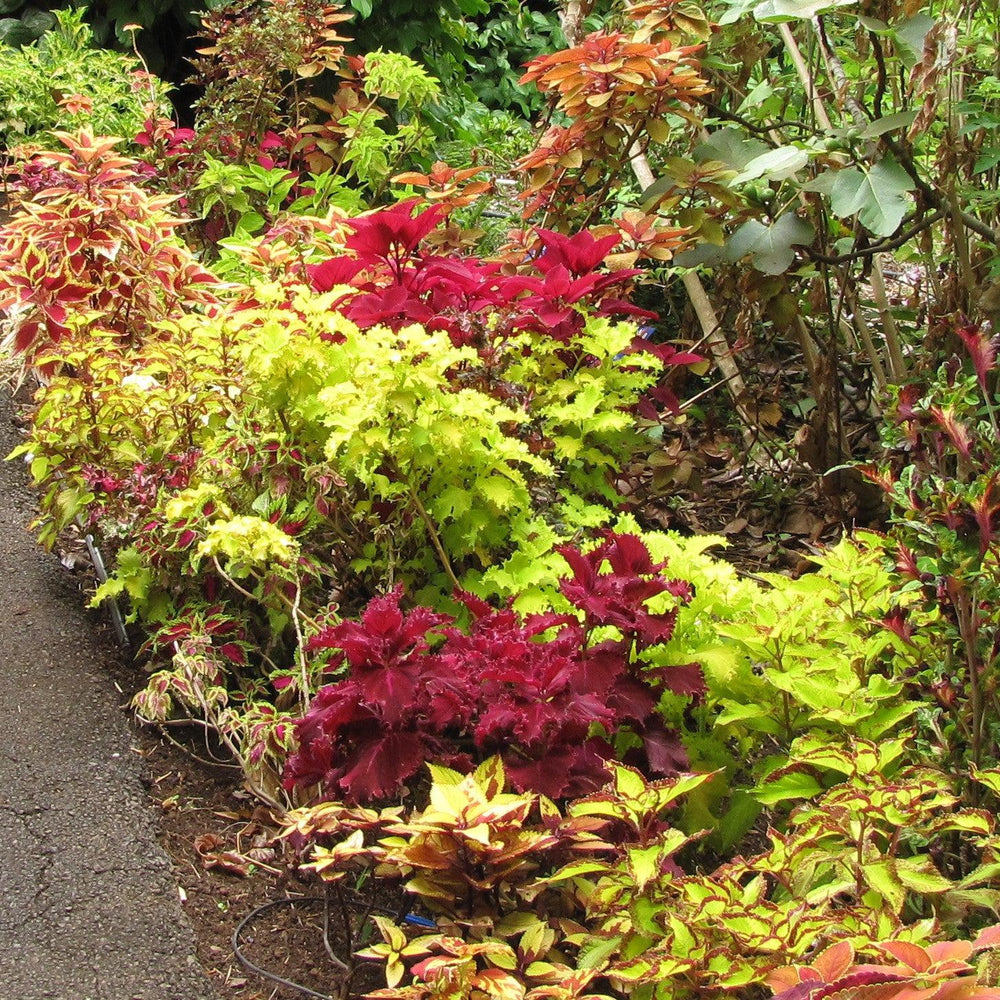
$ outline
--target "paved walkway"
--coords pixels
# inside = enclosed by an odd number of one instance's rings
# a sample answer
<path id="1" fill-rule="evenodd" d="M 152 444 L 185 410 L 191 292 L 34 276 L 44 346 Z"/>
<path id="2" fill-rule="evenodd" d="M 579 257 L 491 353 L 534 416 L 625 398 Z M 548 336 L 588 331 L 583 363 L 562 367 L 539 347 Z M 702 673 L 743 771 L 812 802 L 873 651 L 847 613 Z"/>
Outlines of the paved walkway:
<path id="1" fill-rule="evenodd" d="M 40 551 L 24 528 L 33 504 L 20 461 L 0 464 L 0 1000 L 214 1000 L 216 994 L 195 960 L 192 934 L 182 912 L 167 858 L 155 840 L 154 822 L 140 783 L 141 763 L 133 749 L 118 692 L 100 663 L 108 654 L 94 638 L 94 628 L 73 581 L 54 558 Z M 16 441 L 5 396 L 0 401 L 0 451 L 5 457 Z"/>

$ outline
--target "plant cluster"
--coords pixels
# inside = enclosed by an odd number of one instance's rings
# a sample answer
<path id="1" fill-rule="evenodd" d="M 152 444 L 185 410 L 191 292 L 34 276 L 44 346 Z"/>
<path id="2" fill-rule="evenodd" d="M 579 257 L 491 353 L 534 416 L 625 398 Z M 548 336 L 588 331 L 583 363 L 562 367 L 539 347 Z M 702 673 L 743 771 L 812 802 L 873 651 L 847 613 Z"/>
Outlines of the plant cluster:
<path id="1" fill-rule="evenodd" d="M 90 28 L 83 22 L 84 10 L 71 7 L 56 11 L 37 40 L 18 49 L 9 42 L 0 46 L 0 138 L 8 149 L 24 141 L 50 145 L 46 134 L 57 127 L 66 130 L 89 128 L 94 134 L 133 137 L 150 115 L 165 113 L 167 86 L 147 72 L 137 58 L 96 48 Z"/>
<path id="2" fill-rule="evenodd" d="M 214 303 L 213 278 L 174 232 L 181 222 L 166 211 L 172 199 L 148 194 L 137 182 L 134 161 L 114 153 L 119 140 L 96 136 L 85 130 L 78 133 L 54 133 L 66 151 L 38 152 L 25 169 L 40 177 L 38 190 L 21 204 L 4 229 L 0 305 L 12 317 L 8 339 L 14 350 L 33 362 L 85 320 L 94 327 L 114 333 L 125 342 L 149 337 L 153 323 L 179 314 L 185 305 Z"/>
<path id="3" fill-rule="evenodd" d="M 887 996 L 908 996 L 915 987 L 973 997 L 996 996 L 967 959 L 998 944 L 997 927 L 983 930 L 975 941 L 927 941 L 937 922 L 919 918 L 924 906 L 944 914 L 948 898 L 961 899 L 992 870 L 996 839 L 989 816 L 969 809 L 945 816 L 941 810 L 954 802 L 943 776 L 930 769 L 898 769 L 902 740 L 883 749 L 861 742 L 842 747 L 817 741 L 793 756 L 796 766 L 836 771 L 838 780 L 791 815 L 788 834 L 769 831 L 767 849 L 699 874 L 687 874 L 677 862 L 698 838 L 673 827 L 665 814 L 713 777 L 709 774 L 684 774 L 652 782 L 625 764 L 609 764 L 607 784 L 561 808 L 544 796 L 506 791 L 506 772 L 498 757 L 489 759 L 468 776 L 434 765 L 426 809 L 363 809 L 332 802 L 290 812 L 285 835 L 295 843 L 313 843 L 309 866 L 334 884 L 364 872 L 403 880 L 412 905 L 435 917 L 433 929 L 407 931 L 394 921 L 376 919 L 382 941 L 357 953 L 384 965 L 388 987 L 374 994 L 386 998 L 423 998 L 459 994 L 513 997 L 644 996 L 682 997 L 763 986 L 788 997 L 877 985 Z M 899 830 L 933 842 L 955 830 L 986 851 L 990 860 L 959 884 L 943 876 L 926 854 L 909 854 Z"/>
<path id="4" fill-rule="evenodd" d="M 636 535 L 612 535 L 587 555 L 566 547 L 560 551 L 574 575 L 560 581 L 561 592 L 584 616 L 548 614 L 523 618 L 508 607 L 498 610 L 468 594 L 461 596 L 470 618 L 467 629 L 456 628 L 454 618 L 419 607 L 404 615 L 398 590 L 369 604 L 359 620 L 326 627 L 309 640 L 309 651 L 337 650 L 326 670 L 349 666 L 348 677 L 320 690 L 296 730 L 300 749 L 289 759 L 288 780 L 291 784 L 321 784 L 324 792 L 364 801 L 389 797 L 429 759 L 469 758 L 461 739 L 468 733 L 474 754 L 501 752 L 513 784 L 558 798 L 591 789 L 598 784 L 620 730 L 626 726 L 639 744 L 635 752 L 648 770 L 665 775 L 685 762 L 679 734 L 665 729 L 655 710 L 659 689 L 682 695 L 701 695 L 704 683 L 696 666 L 653 668 L 644 665 L 640 655 L 672 637 L 677 607 L 653 614 L 646 603 L 666 593 L 682 602 L 691 592 L 688 583 L 664 578 Z M 618 638 L 593 639 L 605 627 L 616 630 Z M 611 572 L 599 572 L 606 559 Z"/>
<path id="5" fill-rule="evenodd" d="M 217 7 L 206 16 L 197 128 L 184 129 L 143 107 L 136 162 L 92 130 L 49 132 L 60 148 L 20 162 L 13 215 L 0 231 L 0 298 L 13 355 L 42 374 L 24 454 L 42 494 L 36 528 L 50 546 L 73 519 L 99 537 L 115 567 L 94 598 L 127 600 L 150 676 L 135 705 L 148 721 L 206 727 L 229 749 L 254 793 L 287 816 L 288 838 L 346 908 L 367 879 L 394 879 L 410 897 L 417 922 L 345 920 L 351 950 L 386 967 L 385 1000 L 684 999 L 707 993 L 860 1000 L 996 1000 L 1000 850 L 993 817 L 999 790 L 997 342 L 988 326 L 948 320 L 972 364 L 936 357 L 922 367 L 886 307 L 883 359 L 849 270 L 868 266 L 873 297 L 888 302 L 876 261 L 948 217 L 948 251 L 963 257 L 959 232 L 987 233 L 915 149 L 931 144 L 950 35 L 894 10 L 834 27 L 841 4 L 730 4 L 719 37 L 744 43 L 724 65 L 709 24 L 694 6 L 633 0 L 585 26 L 594 4 L 565 5 L 566 50 L 533 57 L 523 78 L 549 106 L 533 150 L 521 134 L 487 150 L 469 148 L 491 129 L 455 112 L 457 143 L 448 144 L 459 26 L 500 14 L 477 0 L 448 4 L 434 35 L 437 79 L 404 52 L 352 50 L 342 33 L 347 8 L 300 0 Z M 812 555 L 808 574 L 742 576 L 706 551 L 723 540 L 648 531 L 641 485 L 677 458 L 683 374 L 706 363 L 692 344 L 664 344 L 633 297 L 641 259 L 663 266 L 695 239 L 681 263 L 713 262 L 743 344 L 765 320 L 793 334 L 813 395 L 808 427 L 816 473 L 846 455 L 845 411 L 835 384 L 845 328 L 864 348 L 874 385 L 900 382 L 886 411 L 888 464 L 867 469 L 893 509 L 886 537 L 863 533 Z M 754 47 L 770 26 L 813 85 L 821 62 L 859 135 L 826 127 L 822 87 L 784 97 L 761 74 Z M 742 421 L 765 412 L 746 384 L 698 276 L 680 275 Z M 872 81 L 843 56 L 852 36 L 881 54 Z M 404 3 L 353 2 L 360 15 L 398 14 Z M 817 60 L 803 60 L 795 32 L 814 32 Z M 811 287 L 807 305 L 794 301 L 791 268 Z M 488 254 L 472 226 L 494 218 Z M 981 263 L 965 243 L 965 286 Z M 936 305 L 926 352 L 945 327 Z"/>
<path id="6" fill-rule="evenodd" d="M 885 433 L 896 460 L 888 467 L 867 466 L 866 474 L 884 490 L 892 507 L 898 591 L 919 601 L 912 613 L 898 609 L 892 625 L 902 640 L 913 645 L 922 614 L 933 615 L 936 641 L 913 672 L 912 681 L 932 690 L 936 703 L 933 714 L 934 738 L 959 768 L 999 759 L 1000 733 L 997 728 L 997 670 L 1000 640 L 994 609 L 1000 594 L 1000 493 L 998 487 L 997 419 L 995 410 L 997 339 L 991 332 L 971 324 L 959 326 L 956 337 L 971 360 L 972 371 L 965 370 L 956 354 L 924 384 L 912 382 L 898 388 Z"/>

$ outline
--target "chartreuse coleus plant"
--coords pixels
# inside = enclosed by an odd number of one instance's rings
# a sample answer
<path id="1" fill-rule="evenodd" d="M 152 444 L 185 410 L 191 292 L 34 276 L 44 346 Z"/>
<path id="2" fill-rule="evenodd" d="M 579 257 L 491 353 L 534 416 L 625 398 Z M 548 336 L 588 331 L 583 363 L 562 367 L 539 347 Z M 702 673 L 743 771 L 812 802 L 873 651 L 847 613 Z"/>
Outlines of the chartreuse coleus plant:
<path id="1" fill-rule="evenodd" d="M 66 369 L 43 392 L 37 425 L 28 443 L 37 480 L 46 490 L 42 516 L 48 540 L 78 512 L 109 541 L 135 539 L 117 551 L 117 569 L 97 597 L 128 595 L 134 615 L 154 631 L 147 651 L 165 671 L 157 674 L 140 706 L 149 719 L 193 712 L 230 731 L 242 716 L 260 717 L 247 761 L 270 740 L 265 722 L 279 727 L 320 682 L 302 653 L 312 618 L 353 580 L 371 591 L 401 579 L 441 600 L 464 569 L 506 555 L 552 515 L 564 540 L 577 526 L 552 500 L 570 492 L 569 473 L 536 452 L 519 428 L 544 421 L 594 448 L 627 440 L 617 410 L 651 380 L 656 360 L 614 359 L 632 332 L 598 319 L 581 334 L 609 388 L 607 400 L 594 400 L 593 413 L 547 414 L 549 404 L 534 382 L 559 371 L 549 362 L 534 373 L 524 363 L 505 400 L 489 393 L 478 352 L 420 327 L 360 329 L 330 309 L 331 295 L 263 286 L 244 292 L 233 309 L 158 323 L 144 340 L 131 344 L 109 333 L 66 355 L 81 379 Z M 271 787 L 281 759 L 267 757 Z M 511 363 L 530 347 L 521 334 Z M 283 685 L 277 711 L 271 681 Z M 217 696 L 223 689 L 237 699 L 223 705 Z M 566 371 L 578 362 L 568 353 Z"/>
<path id="2" fill-rule="evenodd" d="M 901 745 L 854 744 L 803 749 L 802 759 L 836 770 L 839 780 L 802 807 L 784 833 L 770 829 L 766 850 L 701 873 L 691 872 L 685 852 L 694 838 L 671 826 L 665 814 L 713 776 L 709 774 L 682 774 L 652 783 L 627 765 L 609 763 L 607 785 L 561 807 L 541 796 L 506 793 L 500 761 L 488 760 L 469 776 L 432 765 L 428 807 L 377 810 L 327 802 L 290 813 L 285 835 L 300 846 L 312 845 L 310 865 L 324 879 L 339 882 L 362 873 L 403 880 L 413 909 L 435 919 L 434 931 L 379 919 L 381 942 L 361 951 L 359 956 L 385 964 L 388 987 L 377 996 L 402 999 L 449 996 L 572 997 L 583 995 L 683 998 L 771 985 L 777 990 L 815 975 L 805 968 L 832 942 L 848 952 L 848 965 L 824 981 L 839 981 L 846 967 L 902 993 L 922 971 L 930 987 L 975 995 L 975 971 L 965 964 L 934 965 L 945 952 L 964 956 L 997 944 L 996 928 L 982 933 L 974 945 L 946 940 L 956 934 L 945 904 L 950 895 L 965 908 L 982 904 L 936 867 L 929 854 L 952 837 L 964 838 L 988 860 L 964 882 L 975 884 L 996 876 L 993 818 L 972 810 L 947 811 L 957 801 L 940 772 L 897 766 Z M 899 966 L 886 966 L 886 953 L 901 961 Z M 854 811 L 863 797 L 871 813 Z"/>
<path id="3" fill-rule="evenodd" d="M 163 491 L 188 487 L 196 457 L 236 410 L 240 384 L 226 344 L 201 317 L 190 316 L 174 322 L 158 321 L 155 335 L 129 347 L 117 332 L 95 327 L 80 330 L 53 354 L 38 353 L 36 363 L 62 370 L 39 391 L 29 439 L 9 456 L 31 455 L 31 477 L 42 493 L 36 527 L 43 543 L 50 546 L 68 523 L 80 515 L 112 545 L 138 537 Z M 66 321 L 79 327 L 79 319 Z"/>
<path id="4" fill-rule="evenodd" d="M 22 47 L 5 44 L 0 47 L 0 136 L 8 150 L 27 140 L 38 145 L 53 146 L 52 131 L 88 127 L 94 134 L 122 136 L 129 140 L 138 133 L 148 116 L 168 113 L 167 85 L 148 73 L 136 57 L 96 47 L 91 28 L 84 22 L 85 8 L 66 7 L 45 15 L 55 24 L 36 41 Z"/>

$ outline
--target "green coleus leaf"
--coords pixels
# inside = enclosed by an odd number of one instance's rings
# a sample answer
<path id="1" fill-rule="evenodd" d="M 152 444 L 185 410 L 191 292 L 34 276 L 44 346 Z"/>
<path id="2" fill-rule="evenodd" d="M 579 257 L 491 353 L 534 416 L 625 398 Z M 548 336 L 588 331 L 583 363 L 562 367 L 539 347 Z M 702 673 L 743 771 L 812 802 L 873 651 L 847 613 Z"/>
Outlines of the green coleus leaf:
<path id="1" fill-rule="evenodd" d="M 823 790 L 816 778 L 809 774 L 801 772 L 790 772 L 760 788 L 756 789 L 751 793 L 758 802 L 765 806 L 771 806 L 790 799 L 812 798 Z"/>
<path id="2" fill-rule="evenodd" d="M 596 969 L 603 968 L 611 957 L 617 952 L 622 939 L 620 935 L 616 935 L 602 939 L 593 938 L 580 949 L 577 961 L 577 966 L 582 969 Z"/>
<path id="3" fill-rule="evenodd" d="M 914 891 L 923 894 L 933 894 L 945 892 L 953 888 L 952 881 L 943 876 L 929 859 L 898 859 L 896 863 L 896 873 L 903 884 Z"/>
<path id="4" fill-rule="evenodd" d="M 993 830 L 994 825 L 992 816 L 987 810 L 973 809 L 963 809 L 953 813 L 940 815 L 930 826 L 934 832 L 957 831 L 979 834 L 985 836 L 990 834 Z"/>
<path id="5" fill-rule="evenodd" d="M 1000 879 L 1000 862 L 994 862 L 979 866 L 957 884 L 957 888 L 964 889 L 971 888 L 985 884 L 995 880 Z"/>
<path id="6" fill-rule="evenodd" d="M 983 785 L 995 794 L 1000 795 L 1000 768 L 979 768 L 974 762 L 970 767 L 970 775 L 974 781 Z"/>
<path id="7" fill-rule="evenodd" d="M 896 865 L 892 858 L 880 860 L 863 865 L 862 876 L 869 886 L 877 891 L 893 911 L 898 913 L 902 909 L 906 895 L 906 888 L 896 870 Z"/>
<path id="8" fill-rule="evenodd" d="M 875 236 L 888 236 L 895 232 L 905 216 L 909 203 L 906 194 L 914 188 L 913 180 L 893 158 L 886 157 L 867 170 L 851 167 L 837 172 L 830 196 L 832 210 L 839 218 L 848 218 L 857 215 L 864 226 Z"/>

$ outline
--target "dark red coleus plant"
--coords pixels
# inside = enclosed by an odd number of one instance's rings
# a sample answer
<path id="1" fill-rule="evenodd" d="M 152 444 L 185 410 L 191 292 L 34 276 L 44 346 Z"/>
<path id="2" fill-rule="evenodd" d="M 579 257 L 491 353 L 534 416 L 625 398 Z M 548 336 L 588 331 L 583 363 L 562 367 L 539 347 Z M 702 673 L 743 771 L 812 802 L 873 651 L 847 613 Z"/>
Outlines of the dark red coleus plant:
<path id="1" fill-rule="evenodd" d="M 497 609 L 467 593 L 458 595 L 471 615 L 468 627 L 460 627 L 454 618 L 420 607 L 404 613 L 401 588 L 370 602 L 360 620 L 326 627 L 309 643 L 310 653 L 331 649 L 330 671 L 346 670 L 345 677 L 321 689 L 297 726 L 299 749 L 290 757 L 285 774 L 286 786 L 321 784 L 323 793 L 363 801 L 390 796 L 429 759 L 442 760 L 459 769 L 469 769 L 474 759 L 501 753 L 513 784 L 555 797 L 580 794 L 601 786 L 615 732 L 627 726 L 642 739 L 644 764 L 652 771 L 666 774 L 687 764 L 678 734 L 666 728 L 655 710 L 660 691 L 699 696 L 705 688 L 697 665 L 653 669 L 639 662 L 637 653 L 671 638 L 679 605 L 691 599 L 690 584 L 665 578 L 637 536 L 610 534 L 588 555 L 567 547 L 562 552 L 574 574 L 561 582 L 563 593 L 584 615 L 520 615 L 508 605 Z M 599 626 L 616 626 L 620 638 L 591 643 L 592 631 Z M 655 614 L 647 607 L 649 600 L 665 593 L 672 598 L 669 609 Z"/>

